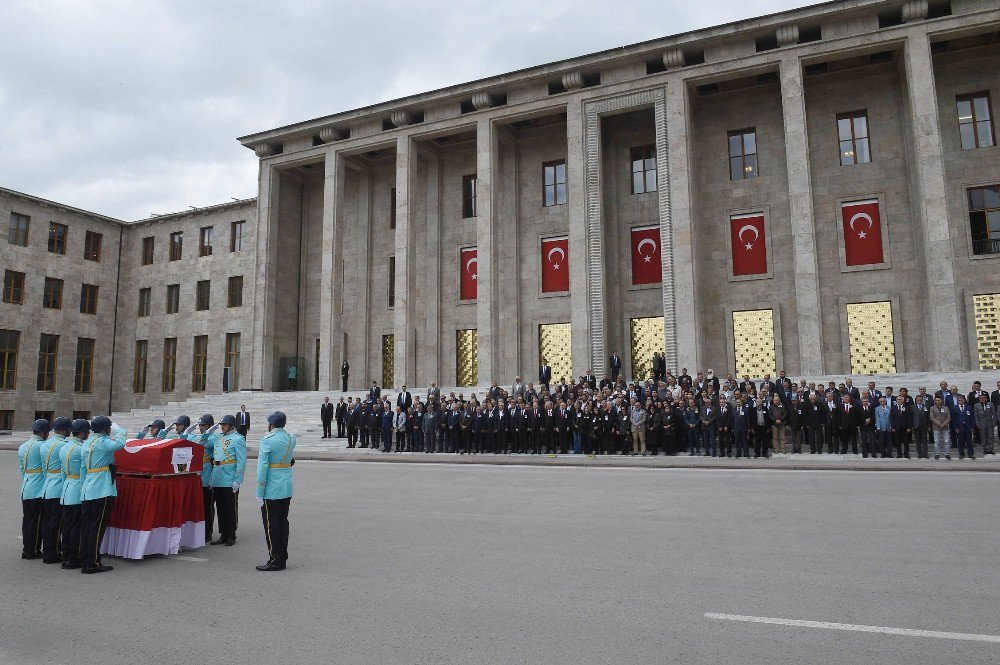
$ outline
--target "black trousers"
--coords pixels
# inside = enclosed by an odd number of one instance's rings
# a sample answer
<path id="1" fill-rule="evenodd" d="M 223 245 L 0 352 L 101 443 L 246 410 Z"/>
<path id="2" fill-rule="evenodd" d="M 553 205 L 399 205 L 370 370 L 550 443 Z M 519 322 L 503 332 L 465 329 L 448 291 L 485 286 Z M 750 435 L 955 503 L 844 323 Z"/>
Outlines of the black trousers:
<path id="1" fill-rule="evenodd" d="M 62 547 L 64 563 L 70 565 L 76 566 L 80 565 L 80 543 L 82 506 L 79 504 L 62 506 Z"/>
<path id="2" fill-rule="evenodd" d="M 854 454 L 858 454 L 858 429 L 851 427 L 850 428 L 842 429 L 840 439 L 840 454 L 847 454 L 848 447 L 850 443 L 851 452 Z"/>
<path id="3" fill-rule="evenodd" d="M 99 550 L 115 501 L 115 497 L 105 497 L 100 499 L 88 500 L 82 503 L 80 547 L 81 564 L 85 569 L 99 566 L 101 561 Z"/>
<path id="4" fill-rule="evenodd" d="M 288 557 L 288 550 L 289 526 L 288 517 L 290 498 L 282 499 L 265 499 L 264 504 L 261 508 L 261 512 L 269 554 L 269 562 L 284 565 Z"/>
<path id="5" fill-rule="evenodd" d="M 220 536 L 225 541 L 235 539 L 238 522 L 238 493 L 234 492 L 231 487 L 213 487 L 212 491 L 216 513 L 218 517 Z"/>
<path id="6" fill-rule="evenodd" d="M 43 499 L 42 516 L 42 552 L 46 560 L 60 559 L 62 555 L 61 547 L 59 538 L 62 518 L 62 509 L 59 498 Z"/>
<path id="7" fill-rule="evenodd" d="M 349 448 L 353 448 L 357 446 L 358 430 L 356 427 L 351 428 L 349 427 L 347 431 L 348 445 Z"/>
<path id="8" fill-rule="evenodd" d="M 342 392 L 347 392 L 348 377 L 343 375 L 342 380 Z"/>
<path id="9" fill-rule="evenodd" d="M 40 554 L 42 542 L 42 512 L 44 500 L 40 498 L 36 499 L 22 500 L 22 553 L 30 556 Z"/>
<path id="10" fill-rule="evenodd" d="M 917 457 L 928 457 L 928 436 L 929 432 L 927 428 L 915 428 L 913 431 L 913 436 L 917 451 Z"/>
<path id="11" fill-rule="evenodd" d="M 237 432 L 244 437 L 246 437 L 249 429 L 247 426 L 237 426 Z"/>
<path id="12" fill-rule="evenodd" d="M 328 419 L 322 419 L 323 435 L 324 438 L 328 438 L 332 437 L 331 426 L 332 421 Z"/>
<path id="13" fill-rule="evenodd" d="M 344 438 L 345 436 L 344 431 L 345 433 L 345 420 L 342 418 L 336 420 L 337 426 L 337 438 Z"/>
<path id="14" fill-rule="evenodd" d="M 215 515 L 213 495 L 213 488 L 203 486 L 203 499 L 205 518 L 205 538 L 206 544 L 213 539 Z"/>
<path id="15" fill-rule="evenodd" d="M 911 433 L 905 429 L 903 430 L 898 430 L 893 433 L 893 439 L 895 446 L 897 458 L 903 457 L 910 458 L 910 443 Z"/>

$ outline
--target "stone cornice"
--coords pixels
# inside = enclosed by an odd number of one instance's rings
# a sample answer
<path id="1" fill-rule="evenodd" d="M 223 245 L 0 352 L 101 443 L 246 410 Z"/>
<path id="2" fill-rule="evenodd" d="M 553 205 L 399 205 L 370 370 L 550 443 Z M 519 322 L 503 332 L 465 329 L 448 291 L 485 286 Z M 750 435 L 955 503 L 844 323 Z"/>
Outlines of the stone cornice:
<path id="1" fill-rule="evenodd" d="M 128 222 L 96 213 L 84 210 L 50 200 L 1 187 L 0 188 L 0 196 L 5 196 L 37 205 L 41 207 L 50 208 L 73 214 L 81 215 L 94 220 L 119 225 L 129 224 Z"/>

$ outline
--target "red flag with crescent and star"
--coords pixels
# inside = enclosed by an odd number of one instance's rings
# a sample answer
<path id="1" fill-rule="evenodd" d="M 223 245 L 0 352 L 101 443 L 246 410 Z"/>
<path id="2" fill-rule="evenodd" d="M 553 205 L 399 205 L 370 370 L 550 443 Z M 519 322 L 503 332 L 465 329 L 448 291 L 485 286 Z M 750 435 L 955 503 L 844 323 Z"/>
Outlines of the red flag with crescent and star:
<path id="1" fill-rule="evenodd" d="M 569 291 L 568 248 L 568 237 L 560 237 L 543 239 L 541 243 L 542 278 L 542 292 L 564 292 Z"/>
<path id="2" fill-rule="evenodd" d="M 478 291 L 478 252 L 476 247 L 461 249 L 460 256 L 460 300 L 473 300 L 477 299 Z"/>
<path id="3" fill-rule="evenodd" d="M 879 204 L 877 200 L 870 200 L 842 204 L 842 213 L 846 266 L 853 266 L 877 264 L 883 263 L 884 259 L 879 209 Z"/>
<path id="4" fill-rule="evenodd" d="M 767 273 L 767 256 L 765 238 L 765 220 L 763 214 L 758 214 L 734 216 L 730 218 L 733 276 L 759 275 Z"/>
<path id="5" fill-rule="evenodd" d="M 631 229 L 631 236 L 632 284 L 636 285 L 660 283 L 662 279 L 662 271 L 660 241 L 660 226 L 650 226 Z"/>

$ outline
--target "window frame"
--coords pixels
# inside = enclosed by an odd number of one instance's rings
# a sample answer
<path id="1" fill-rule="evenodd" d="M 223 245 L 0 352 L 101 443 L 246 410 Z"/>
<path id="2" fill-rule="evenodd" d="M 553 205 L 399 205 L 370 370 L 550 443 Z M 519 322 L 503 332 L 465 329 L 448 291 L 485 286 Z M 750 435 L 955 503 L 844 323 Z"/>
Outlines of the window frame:
<path id="1" fill-rule="evenodd" d="M 43 299 L 42 306 L 46 309 L 61 310 L 63 303 L 64 280 L 57 278 L 49 277 L 45 277 L 43 292 Z M 56 301 L 54 305 L 48 302 L 52 294 L 50 286 L 56 287 L 55 290 Z"/>
<path id="2" fill-rule="evenodd" d="M 68 235 L 68 226 L 50 220 L 49 227 L 47 245 L 48 252 L 61 255 L 65 255 Z"/>
<path id="3" fill-rule="evenodd" d="M 148 372 L 148 340 L 136 340 L 133 368 L 133 378 L 132 391 L 136 394 L 144 394 L 146 391 Z"/>
<path id="4" fill-rule="evenodd" d="M 962 117 L 958 114 L 959 142 L 962 150 L 969 150 L 996 146 L 996 139 L 994 119 L 991 97 L 989 89 L 956 96 L 956 114 L 960 113 L 957 107 L 963 101 L 970 102 L 971 120 L 967 122 L 962 122 Z M 990 144 L 980 146 L 978 126 L 980 122 L 989 122 Z M 989 116 L 985 121 L 977 119 L 975 102 L 976 98 L 985 98 L 987 109 Z M 974 146 L 966 147 L 962 139 L 961 130 L 964 124 L 972 124 Z"/>
<path id="5" fill-rule="evenodd" d="M 36 375 L 36 392 L 55 392 L 57 381 L 59 348 L 61 340 L 59 335 L 41 333 L 39 339 L 38 361 Z M 47 339 L 54 340 L 54 351 L 44 351 L 43 342 Z"/>
<path id="6" fill-rule="evenodd" d="M 11 210 L 8 231 L 8 244 L 27 248 L 30 231 L 31 216 Z M 23 228 L 20 227 L 23 220 Z"/>
<path id="7" fill-rule="evenodd" d="M 166 314 L 177 314 L 179 311 L 179 306 L 180 284 L 168 284 L 166 288 Z"/>
<path id="8" fill-rule="evenodd" d="M 93 379 L 94 359 L 96 347 L 96 340 L 92 338 L 78 337 L 77 351 L 74 375 L 74 393 L 83 393 L 85 394 L 93 392 Z M 88 352 L 88 344 L 89 346 L 89 356 L 85 354 Z"/>
<path id="9" fill-rule="evenodd" d="M 838 147 L 838 153 L 841 167 L 871 163 L 872 159 L 871 128 L 866 108 L 853 111 L 836 114 L 836 124 Z M 849 121 L 851 132 L 851 139 L 852 161 L 845 163 L 845 154 L 842 149 L 842 144 L 849 141 L 840 137 L 840 123 L 843 119 Z M 858 161 L 858 141 L 864 141 L 867 146 L 867 161 Z M 857 118 L 864 118 L 866 134 L 860 138 L 856 133 L 856 122 Z"/>
<path id="10" fill-rule="evenodd" d="M 172 393 L 176 391 L 177 342 L 178 338 L 174 337 L 172 338 L 164 338 L 163 349 L 163 358 L 161 380 L 161 392 L 168 393 Z"/>
<path id="11" fill-rule="evenodd" d="M 201 227 L 199 231 L 199 257 L 213 256 L 213 246 L 214 226 L 209 226 L 207 227 Z"/>
<path id="12" fill-rule="evenodd" d="M 477 218 L 478 174 L 475 173 L 462 176 L 462 219 Z"/>
<path id="13" fill-rule="evenodd" d="M 243 252 L 245 247 L 246 230 L 245 232 L 246 220 L 240 220 L 231 223 L 230 252 Z"/>
<path id="14" fill-rule="evenodd" d="M 6 329 L 0 329 L 0 391 L 17 389 L 19 350 L 21 331 Z M 6 344 L 12 335 L 13 346 L 7 346 Z"/>
<path id="15" fill-rule="evenodd" d="M 142 318 L 149 317 L 151 312 L 151 287 L 139 288 L 138 295 L 137 318 Z"/>
<path id="16" fill-rule="evenodd" d="M 183 241 L 184 231 L 176 231 L 170 233 L 168 243 L 169 243 L 168 254 L 168 261 L 177 261 L 183 259 Z"/>
<path id="17" fill-rule="evenodd" d="M 759 178 L 760 163 L 759 162 L 759 143 L 757 137 L 756 126 L 727 131 L 727 153 L 728 155 L 727 166 L 731 182 L 735 182 Z M 742 166 L 740 178 L 734 178 L 732 168 L 733 160 L 740 157 Z M 753 134 L 755 151 L 751 153 L 746 152 L 746 135 Z M 740 140 L 740 153 L 736 155 L 733 154 L 731 148 L 731 139 L 738 136 Z M 751 171 L 747 171 L 747 158 L 752 155 L 754 158 L 754 164 Z"/>
<path id="18" fill-rule="evenodd" d="M 392 187 L 390 190 L 390 222 L 389 229 L 395 229 L 397 224 L 396 206 L 397 198 L 396 187 Z"/>
<path id="19" fill-rule="evenodd" d="M 206 392 L 207 382 L 208 335 L 196 335 L 193 340 L 192 353 L 191 393 L 201 393 Z"/>
<path id="20" fill-rule="evenodd" d="M 89 261 L 100 262 L 102 254 L 103 234 L 89 230 L 88 229 L 85 236 L 84 255 L 84 259 Z"/>
<path id="21" fill-rule="evenodd" d="M 394 309 L 395 305 L 396 278 L 395 271 L 395 255 L 389 255 L 388 260 L 387 293 L 387 309 Z"/>
<path id="22" fill-rule="evenodd" d="M 227 307 L 229 308 L 242 307 L 243 301 L 243 275 L 238 275 L 228 277 L 227 294 Z M 234 286 L 238 284 L 238 289 L 234 291 Z M 238 297 L 234 298 L 234 293 Z"/>
<path id="23" fill-rule="evenodd" d="M 153 264 L 155 256 L 155 236 L 150 236 L 142 238 L 141 249 L 141 265 L 145 266 Z"/>
<path id="24" fill-rule="evenodd" d="M 196 283 L 196 311 L 210 311 L 211 293 L 211 280 L 198 280 Z"/>
<path id="25" fill-rule="evenodd" d="M 990 213 L 1000 213 L 1000 206 L 992 207 L 986 206 L 984 201 L 984 207 L 980 208 L 973 207 L 972 197 L 974 191 L 995 190 L 1000 199 L 1000 183 L 966 188 L 966 203 L 968 211 L 968 225 L 970 246 L 973 257 L 986 257 L 1000 255 L 1000 231 L 995 239 L 991 235 L 989 223 Z M 975 231 L 973 227 L 974 223 L 981 223 L 985 231 L 985 238 L 977 239 Z M 981 220 L 973 221 L 974 215 L 983 215 Z M 977 245 L 990 251 L 977 251 Z"/>
<path id="26" fill-rule="evenodd" d="M 231 370 L 231 380 L 229 388 L 231 392 L 239 390 L 239 368 L 241 353 L 241 333 L 237 332 L 226 333 L 224 353 L 224 367 L 229 367 Z"/>
<path id="27" fill-rule="evenodd" d="M 655 144 L 647 144 L 649 145 L 636 146 L 629 148 L 630 160 L 629 164 L 630 184 L 631 194 L 636 195 L 640 194 L 653 193 L 658 191 L 658 178 L 656 156 L 656 148 Z M 642 179 L 643 187 L 642 191 L 636 191 L 636 174 L 642 173 Z M 653 185 L 652 190 L 648 188 L 648 181 L 649 174 L 652 174 L 653 180 Z M 636 161 L 642 161 L 642 170 L 636 172 L 635 167 Z M 647 162 L 652 160 L 652 169 L 646 168 Z"/>
<path id="28" fill-rule="evenodd" d="M 8 304 L 24 305 L 26 276 L 24 272 L 5 269 L 2 301 Z"/>
<path id="29" fill-rule="evenodd" d="M 80 314 L 97 315 L 99 292 L 99 286 L 91 284 L 81 284 L 80 309 Z"/>
<path id="30" fill-rule="evenodd" d="M 548 208 L 568 204 L 568 172 L 565 158 L 561 159 L 543 162 L 542 195 L 542 208 Z M 553 168 L 553 184 L 549 186 L 546 182 L 546 173 L 549 168 Z M 547 194 L 550 186 L 553 192 L 552 204 L 547 203 Z M 558 166 L 562 166 L 564 180 L 561 183 L 558 178 Z M 560 185 L 562 188 L 564 201 L 560 202 L 559 198 Z"/>

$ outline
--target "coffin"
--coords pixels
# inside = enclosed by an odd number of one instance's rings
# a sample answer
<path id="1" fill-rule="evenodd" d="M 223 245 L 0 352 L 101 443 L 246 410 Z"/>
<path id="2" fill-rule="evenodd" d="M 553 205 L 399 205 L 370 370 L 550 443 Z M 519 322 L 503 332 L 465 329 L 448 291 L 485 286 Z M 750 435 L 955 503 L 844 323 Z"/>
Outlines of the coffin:
<path id="1" fill-rule="evenodd" d="M 132 439 L 127 441 L 125 447 L 115 452 L 115 462 L 118 474 L 165 475 L 171 475 L 189 473 L 198 473 L 202 472 L 204 451 L 201 444 L 182 439 Z"/>

